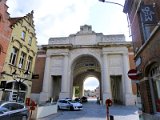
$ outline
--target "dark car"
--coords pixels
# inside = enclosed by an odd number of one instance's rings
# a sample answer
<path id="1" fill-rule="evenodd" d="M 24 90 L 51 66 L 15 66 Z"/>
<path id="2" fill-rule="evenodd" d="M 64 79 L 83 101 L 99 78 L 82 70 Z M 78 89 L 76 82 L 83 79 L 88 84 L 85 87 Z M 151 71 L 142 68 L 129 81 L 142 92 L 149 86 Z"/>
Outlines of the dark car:
<path id="1" fill-rule="evenodd" d="M 83 96 L 82 98 L 81 96 L 81 102 L 83 103 L 84 102 L 88 102 L 87 97 Z"/>
<path id="2" fill-rule="evenodd" d="M 81 102 L 81 100 L 82 99 L 78 98 L 73 99 L 77 102 Z"/>
<path id="3" fill-rule="evenodd" d="M 27 120 L 29 116 L 29 109 L 23 104 L 15 102 L 0 102 L 0 120 Z"/>
<path id="4" fill-rule="evenodd" d="M 75 98 L 75 101 L 78 102 L 82 103 L 87 102 L 88 102 L 87 97 L 84 96 L 80 98 Z"/>

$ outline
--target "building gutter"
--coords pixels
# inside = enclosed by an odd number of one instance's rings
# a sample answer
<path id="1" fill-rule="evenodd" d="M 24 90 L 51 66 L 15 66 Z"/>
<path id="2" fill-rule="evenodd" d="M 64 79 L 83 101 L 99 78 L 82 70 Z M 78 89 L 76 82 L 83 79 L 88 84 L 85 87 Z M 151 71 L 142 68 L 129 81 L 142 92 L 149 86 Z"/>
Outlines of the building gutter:
<path id="1" fill-rule="evenodd" d="M 142 0 L 139 0 L 139 2 L 137 6 L 136 11 L 134 15 L 133 20 L 131 24 L 131 28 L 133 24 L 136 16 L 140 7 Z"/>

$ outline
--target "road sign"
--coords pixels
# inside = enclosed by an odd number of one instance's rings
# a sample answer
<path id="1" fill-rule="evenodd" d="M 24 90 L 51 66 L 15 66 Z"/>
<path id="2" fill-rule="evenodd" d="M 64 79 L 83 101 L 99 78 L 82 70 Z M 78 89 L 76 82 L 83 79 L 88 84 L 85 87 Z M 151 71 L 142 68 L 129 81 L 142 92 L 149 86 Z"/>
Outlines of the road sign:
<path id="1" fill-rule="evenodd" d="M 128 77 L 132 80 L 138 80 L 139 78 L 139 77 L 138 73 L 136 69 L 132 69 L 128 71 Z"/>
<path id="2" fill-rule="evenodd" d="M 33 74 L 32 77 L 32 79 L 39 79 L 39 74 Z"/>
<path id="3" fill-rule="evenodd" d="M 106 101 L 106 106 L 110 107 L 112 104 L 112 100 L 108 99 Z"/>

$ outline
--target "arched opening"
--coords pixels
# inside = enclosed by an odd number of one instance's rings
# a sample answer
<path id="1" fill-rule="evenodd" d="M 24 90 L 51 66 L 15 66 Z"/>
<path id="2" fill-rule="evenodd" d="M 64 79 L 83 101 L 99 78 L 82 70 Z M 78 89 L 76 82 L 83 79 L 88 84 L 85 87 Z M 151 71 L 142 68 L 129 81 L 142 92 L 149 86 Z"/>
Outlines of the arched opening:
<path id="1" fill-rule="evenodd" d="M 160 64 L 156 62 L 152 64 L 151 65 L 149 69 L 149 75 L 148 73 L 149 77 L 148 75 L 149 79 L 150 88 L 152 103 L 153 111 L 156 112 L 160 112 Z"/>
<path id="2" fill-rule="evenodd" d="M 95 77 L 87 77 L 84 81 L 84 96 L 85 96 L 91 99 L 96 99 L 100 97 L 99 80 Z"/>
<path id="3" fill-rule="evenodd" d="M 7 101 L 16 101 L 24 103 L 25 101 L 24 102 L 27 90 L 27 86 L 23 83 L 19 83 L 15 81 L 14 82 L 10 82 L 6 83 L 5 88 L 5 89 L 2 96 L 2 100 Z M 19 90 L 18 88 L 19 85 Z M 17 97 L 18 94 L 18 99 Z"/>
<path id="4" fill-rule="evenodd" d="M 95 84 L 95 89 L 93 84 L 93 86 L 91 85 L 94 89 L 95 90 L 97 86 L 97 89 L 99 89 L 99 92 L 97 93 L 99 98 L 101 98 L 102 94 L 101 96 L 101 71 L 99 61 L 94 57 L 90 55 L 83 55 L 79 57 L 74 61 L 74 62 L 72 66 L 72 76 L 73 80 L 72 93 L 72 97 L 73 99 L 77 97 L 79 97 L 86 96 L 87 92 L 86 94 L 87 89 L 85 92 L 86 87 L 85 84 L 89 81 L 91 80 L 91 83 Z M 96 95 L 93 96 L 96 98 Z M 91 79 L 89 80 L 87 79 Z M 96 79 L 96 83 L 95 81 Z"/>

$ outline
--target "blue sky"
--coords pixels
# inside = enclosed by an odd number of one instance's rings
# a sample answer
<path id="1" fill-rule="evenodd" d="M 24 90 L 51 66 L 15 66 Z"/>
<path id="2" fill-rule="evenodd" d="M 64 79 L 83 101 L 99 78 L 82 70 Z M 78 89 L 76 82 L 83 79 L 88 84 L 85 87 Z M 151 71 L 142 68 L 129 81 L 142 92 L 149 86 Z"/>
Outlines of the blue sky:
<path id="1" fill-rule="evenodd" d="M 11 17 L 20 17 L 25 15 L 33 10 L 34 10 L 34 21 L 36 30 L 36 34 L 37 40 L 39 45 L 46 44 L 48 44 L 48 39 L 52 37 L 66 37 L 70 35 L 71 34 L 76 33 L 80 30 L 80 26 L 85 25 L 83 24 L 92 25 L 92 30 L 98 33 L 102 33 L 106 35 L 111 34 L 125 34 L 127 42 L 128 41 L 132 40 L 127 36 L 129 36 L 129 32 L 127 22 L 126 14 L 123 13 L 123 8 L 120 6 L 113 4 L 99 2 L 98 0 L 65 0 L 61 1 L 57 0 L 26 0 L 13 0 L 7 0 L 7 5 L 9 6 L 8 13 L 9 11 Z M 116 2 L 117 2 L 123 5 L 125 1 L 126 0 L 111 0 L 109 1 Z"/>

